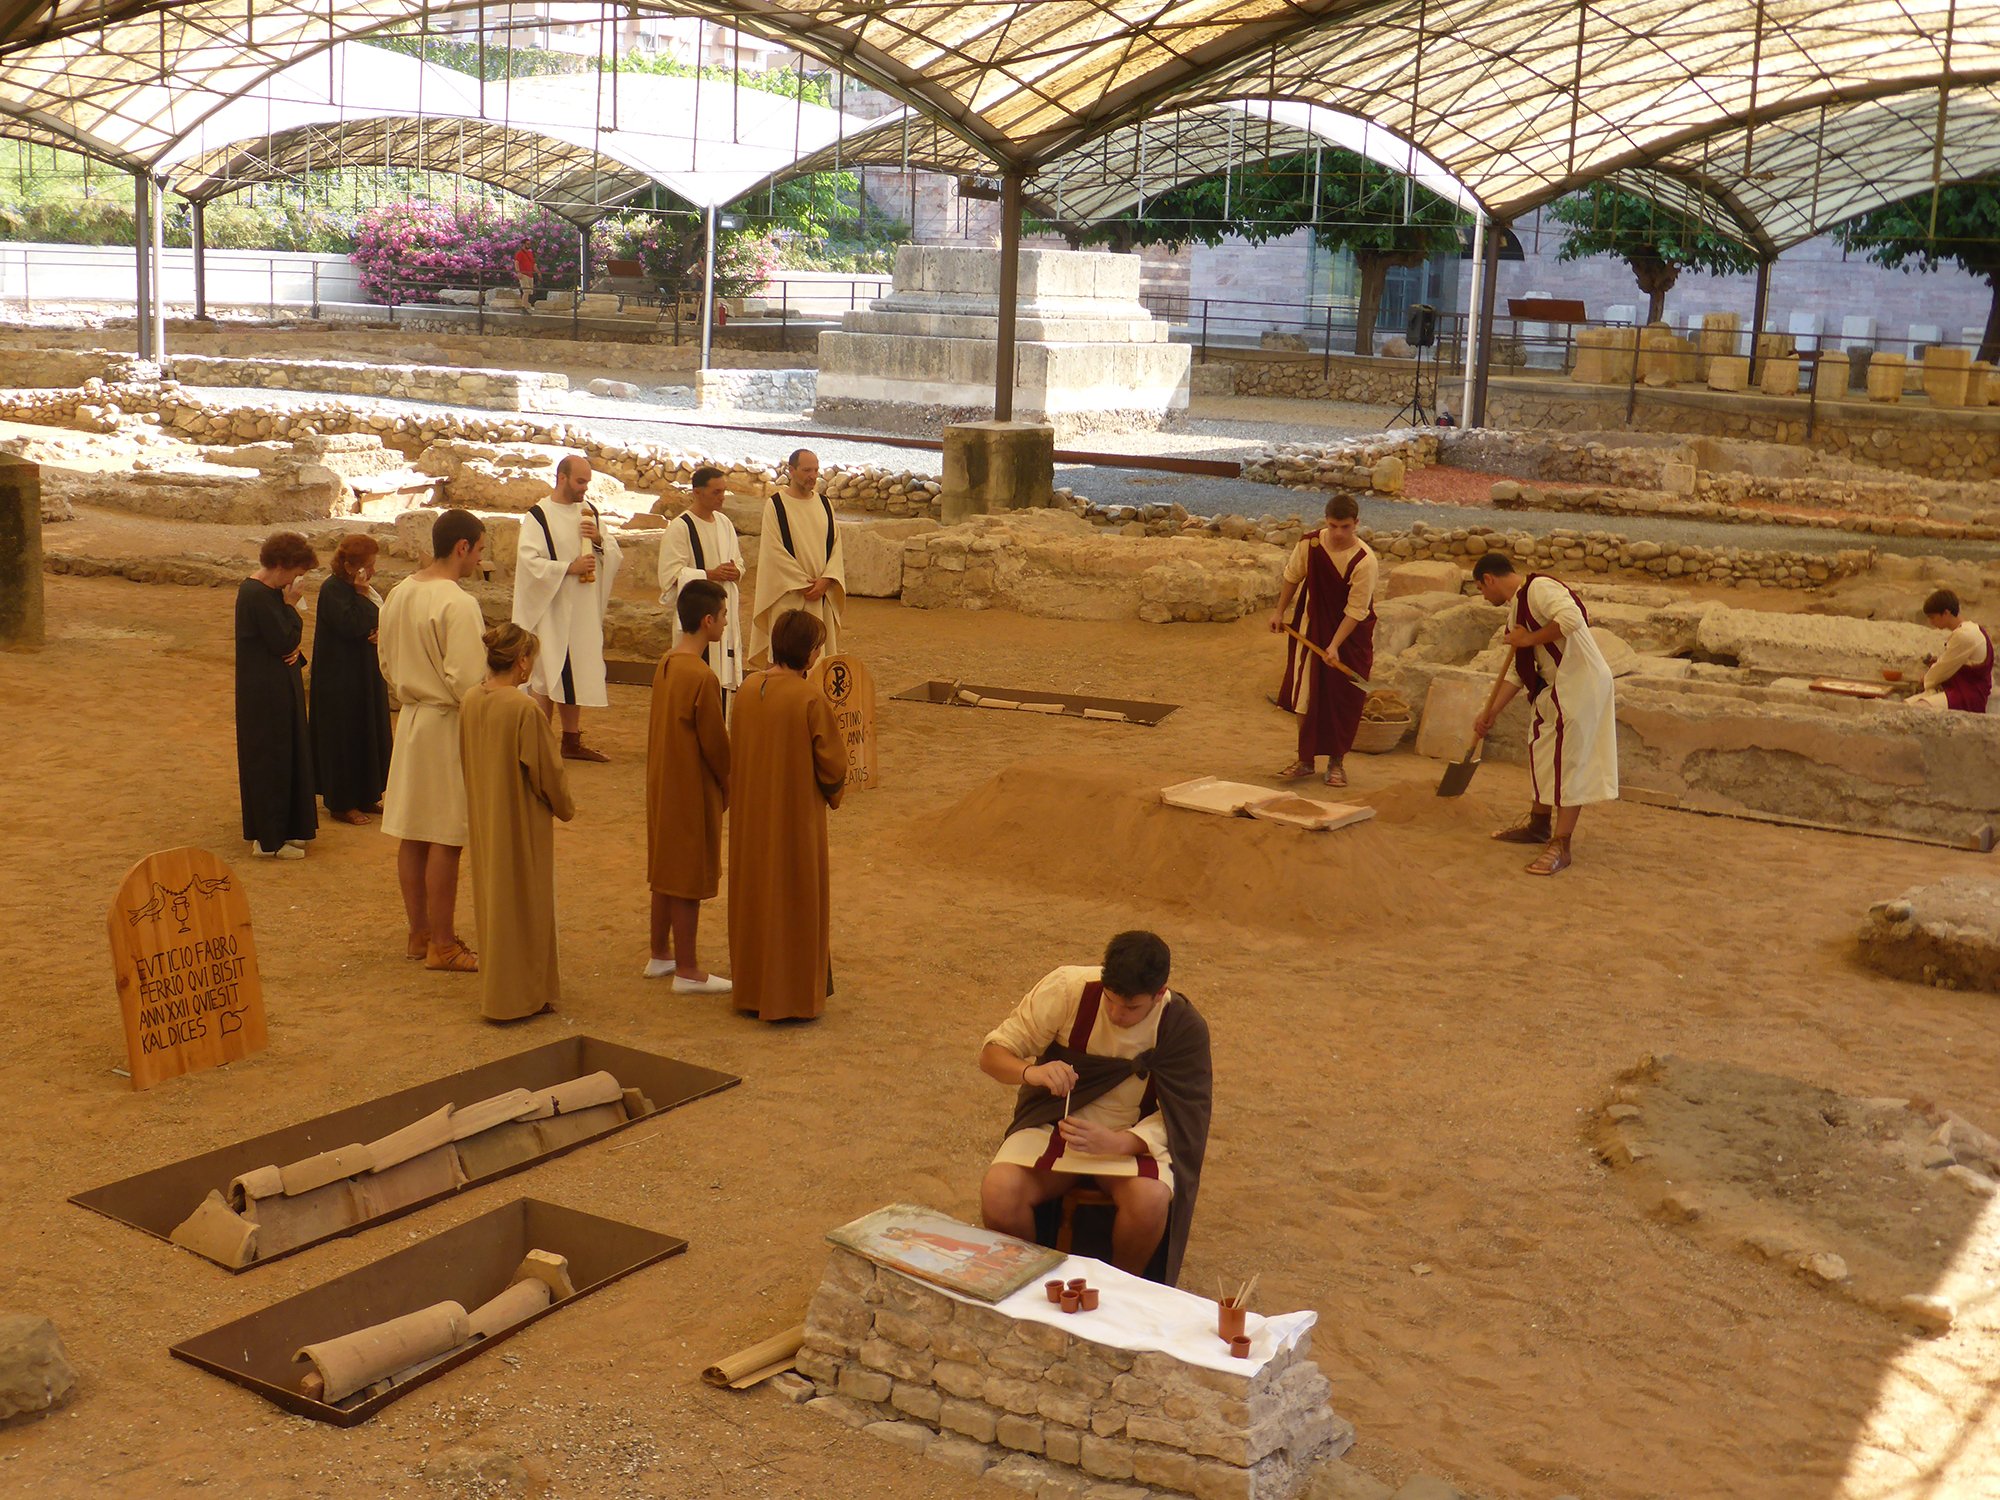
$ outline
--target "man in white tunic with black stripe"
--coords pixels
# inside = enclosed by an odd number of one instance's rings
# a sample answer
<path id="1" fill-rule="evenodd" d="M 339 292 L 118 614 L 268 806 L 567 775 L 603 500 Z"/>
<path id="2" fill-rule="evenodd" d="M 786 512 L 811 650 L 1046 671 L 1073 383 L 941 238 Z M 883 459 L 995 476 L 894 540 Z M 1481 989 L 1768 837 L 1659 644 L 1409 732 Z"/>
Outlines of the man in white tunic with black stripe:
<path id="1" fill-rule="evenodd" d="M 621 550 L 585 497 L 592 470 L 586 457 L 572 453 L 558 463 L 552 496 L 528 510 L 521 523 L 516 553 L 512 622 L 536 634 L 541 643 L 527 687 L 544 712 L 560 707 L 563 757 L 576 760 L 606 762 L 607 755 L 583 745 L 580 724 L 581 707 L 608 707 L 602 625 L 621 560 Z"/>
<path id="2" fill-rule="evenodd" d="M 1549 575 L 1518 573 L 1507 557 L 1491 552 L 1474 564 L 1474 580 L 1487 603 L 1510 606 L 1509 625 L 1502 638 L 1514 655 L 1507 672 L 1474 725 L 1474 738 L 1483 739 L 1508 703 L 1525 687 L 1533 710 L 1528 751 L 1534 802 L 1526 820 L 1492 836 L 1503 842 L 1546 845 L 1527 869 L 1530 874 L 1552 875 L 1570 866 L 1573 835 L 1582 806 L 1618 798 L 1618 765 L 1613 676 L 1591 633 L 1582 600 L 1566 585 Z"/>
<path id="3" fill-rule="evenodd" d="M 719 469 L 706 465 L 693 471 L 690 506 L 670 521 L 663 532 L 659 560 L 660 599 L 670 619 L 675 619 L 674 638 L 677 644 L 681 636 L 676 611 L 681 589 L 690 581 L 707 580 L 722 587 L 728 608 L 723 638 L 706 648 L 705 661 L 719 680 L 726 705 L 741 684 L 744 674 L 739 592 L 743 558 L 734 525 L 721 508 L 726 495 L 725 474 Z"/>
<path id="4" fill-rule="evenodd" d="M 788 458 L 784 487 L 772 494 L 764 509 L 751 623 L 749 667 L 769 667 L 771 633 L 778 619 L 793 609 L 803 610 L 819 618 L 827 630 L 822 653 L 828 657 L 840 654 L 846 590 L 843 544 L 831 504 L 816 490 L 820 463 L 812 450 L 799 449 Z"/>

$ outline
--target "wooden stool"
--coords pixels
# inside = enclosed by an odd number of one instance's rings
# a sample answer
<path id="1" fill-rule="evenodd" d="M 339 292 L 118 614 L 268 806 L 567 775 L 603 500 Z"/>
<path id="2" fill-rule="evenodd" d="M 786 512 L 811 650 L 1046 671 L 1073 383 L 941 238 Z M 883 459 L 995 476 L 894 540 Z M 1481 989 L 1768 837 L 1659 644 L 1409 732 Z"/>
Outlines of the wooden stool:
<path id="1" fill-rule="evenodd" d="M 1066 1254 L 1071 1253 L 1074 1239 L 1074 1219 L 1078 1208 L 1114 1208 L 1111 1196 L 1093 1184 L 1085 1182 L 1069 1190 L 1060 1199 L 1061 1216 L 1055 1239 L 1054 1249 Z"/>

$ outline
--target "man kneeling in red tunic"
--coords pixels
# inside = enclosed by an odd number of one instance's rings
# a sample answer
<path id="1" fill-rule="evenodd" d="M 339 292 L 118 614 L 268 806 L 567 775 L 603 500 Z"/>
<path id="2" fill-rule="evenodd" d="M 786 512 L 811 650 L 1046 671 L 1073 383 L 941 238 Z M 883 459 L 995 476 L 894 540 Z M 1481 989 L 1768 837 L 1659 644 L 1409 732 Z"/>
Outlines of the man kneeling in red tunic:
<path id="1" fill-rule="evenodd" d="M 1292 628 L 1310 644 L 1288 635 L 1285 676 L 1276 702 L 1299 717 L 1297 760 L 1279 775 L 1288 780 L 1308 779 L 1316 773 L 1316 758 L 1323 753 L 1329 762 L 1323 780 L 1329 788 L 1348 785 L 1342 761 L 1355 739 L 1366 703 L 1365 682 L 1372 668 L 1375 618 L 1372 605 L 1378 574 L 1377 556 L 1357 538 L 1358 506 L 1353 497 L 1340 493 L 1327 501 L 1323 527 L 1300 541 L 1285 566 L 1280 596 L 1269 626 L 1274 634 Z M 1326 657 L 1336 657 L 1349 671 L 1345 672 L 1328 663 Z"/>
<path id="2" fill-rule="evenodd" d="M 1044 1209 L 1082 1181 L 1091 1180 L 1112 1198 L 1111 1260 L 1121 1269 L 1172 1285 L 1178 1277 L 1199 1186 L 1211 1114 L 1211 1057 L 1207 1024 L 1187 999 L 1168 988 L 1171 955 L 1164 941 L 1151 932 L 1130 931 L 1111 939 L 1101 967 L 1064 966 L 1048 974 L 987 1037 L 978 1061 L 986 1075 L 1018 1089 L 1015 1114 L 980 1190 L 985 1228 L 1052 1245 L 1056 1223 Z"/>

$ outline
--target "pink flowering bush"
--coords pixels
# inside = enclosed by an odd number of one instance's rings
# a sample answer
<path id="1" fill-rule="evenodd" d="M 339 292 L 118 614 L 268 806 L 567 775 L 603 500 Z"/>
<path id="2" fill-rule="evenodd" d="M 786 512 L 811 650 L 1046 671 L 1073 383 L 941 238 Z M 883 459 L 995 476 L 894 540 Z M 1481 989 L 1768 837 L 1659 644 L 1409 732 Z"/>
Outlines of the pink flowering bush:
<path id="1" fill-rule="evenodd" d="M 509 217 L 487 202 L 455 207 L 419 199 L 385 204 L 361 216 L 350 261 L 359 268 L 362 291 L 378 302 L 435 301 L 440 289 L 514 285 L 513 254 L 525 240 L 534 250 L 539 287 L 576 287 L 579 269 L 578 230 L 566 221 L 542 210 Z"/>

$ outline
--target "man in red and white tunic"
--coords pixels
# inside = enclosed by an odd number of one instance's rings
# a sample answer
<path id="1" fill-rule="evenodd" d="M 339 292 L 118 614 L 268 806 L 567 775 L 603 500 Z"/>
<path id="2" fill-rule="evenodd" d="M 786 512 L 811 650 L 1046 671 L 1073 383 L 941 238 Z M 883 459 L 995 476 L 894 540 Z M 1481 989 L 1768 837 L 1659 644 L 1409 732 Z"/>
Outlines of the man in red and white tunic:
<path id="1" fill-rule="evenodd" d="M 1306 640 L 1288 635 L 1285 676 L 1276 702 L 1299 717 L 1296 759 L 1281 775 L 1284 779 L 1304 779 L 1315 775 L 1317 755 L 1328 757 L 1324 783 L 1331 788 L 1347 786 L 1343 762 L 1359 728 L 1368 695 L 1355 679 L 1366 680 L 1372 670 L 1375 617 L 1372 605 L 1378 576 L 1377 556 L 1357 538 L 1358 504 L 1351 495 L 1339 494 L 1327 500 L 1323 527 L 1300 540 L 1284 567 L 1280 596 L 1269 625 L 1274 634 L 1289 626 Z M 1347 667 L 1345 673 L 1327 662 L 1329 655 Z"/>
<path id="2" fill-rule="evenodd" d="M 1527 870 L 1534 875 L 1552 875 L 1570 866 L 1572 838 L 1582 806 L 1618 798 L 1618 765 L 1613 677 L 1590 631 L 1583 603 L 1568 586 L 1548 575 L 1520 575 L 1505 556 L 1489 552 L 1474 565 L 1474 580 L 1488 603 L 1510 606 L 1510 621 L 1502 639 L 1514 656 L 1492 699 L 1473 725 L 1475 737 L 1483 740 L 1506 705 L 1525 687 L 1532 706 L 1529 757 L 1534 802 L 1525 821 L 1492 836 L 1503 842 L 1546 845 Z"/>
<path id="3" fill-rule="evenodd" d="M 1923 674 L 1923 690 L 1909 699 L 1910 706 L 1985 714 L 1991 697 L 1994 663 L 1994 645 L 1986 630 L 1975 622 L 1962 620 L 1959 597 L 1949 589 L 1938 589 L 1927 598 L 1922 609 L 1929 626 L 1949 633 L 1942 651 Z"/>
<path id="4" fill-rule="evenodd" d="M 978 1061 L 985 1074 L 1018 1089 L 1015 1115 L 980 1188 L 984 1226 L 1026 1240 L 1038 1239 L 1037 1210 L 1089 1178 L 1113 1200 L 1112 1261 L 1122 1269 L 1170 1284 L 1177 1278 L 1196 1199 L 1212 1104 L 1211 1057 L 1206 1023 L 1188 1000 L 1169 989 L 1170 952 L 1158 935 L 1136 930 L 1112 938 L 1101 966 L 1064 966 L 1048 974 L 986 1038 Z"/>

